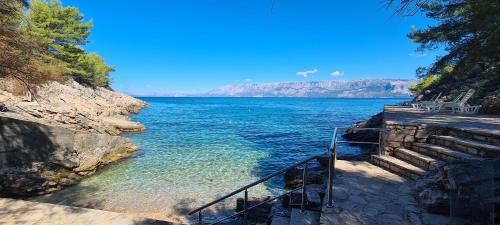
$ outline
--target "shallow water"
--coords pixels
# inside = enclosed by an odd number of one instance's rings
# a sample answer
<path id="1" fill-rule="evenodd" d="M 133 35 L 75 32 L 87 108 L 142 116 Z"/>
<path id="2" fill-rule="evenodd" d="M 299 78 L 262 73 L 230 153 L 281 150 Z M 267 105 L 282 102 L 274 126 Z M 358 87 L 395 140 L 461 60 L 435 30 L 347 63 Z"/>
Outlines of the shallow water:
<path id="1" fill-rule="evenodd" d="M 293 98 L 141 98 L 151 105 L 132 118 L 146 126 L 147 130 L 142 133 L 125 135 L 140 147 L 140 151 L 132 157 L 108 167 L 77 185 L 51 195 L 36 198 L 41 201 L 83 206 L 155 217 L 160 219 L 164 216 L 185 214 L 185 208 L 191 208 L 213 199 L 268 174 L 309 156 L 322 154 L 328 147 L 334 126 L 346 127 L 381 111 L 384 105 L 397 103 L 406 99 L 315 99 Z M 280 177 L 250 190 L 250 196 L 261 196 L 282 191 L 283 185 Z M 339 154 L 355 154 L 360 151 L 357 147 L 341 146 Z M 229 199 L 228 204 L 233 203 L 235 199 Z"/>

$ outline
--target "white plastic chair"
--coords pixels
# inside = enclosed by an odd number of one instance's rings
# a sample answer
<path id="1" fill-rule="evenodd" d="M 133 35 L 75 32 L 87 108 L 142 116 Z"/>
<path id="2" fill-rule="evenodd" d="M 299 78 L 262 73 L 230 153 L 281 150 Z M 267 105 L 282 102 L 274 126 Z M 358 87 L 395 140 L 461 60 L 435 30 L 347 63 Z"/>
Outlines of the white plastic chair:
<path id="1" fill-rule="evenodd" d="M 437 94 L 439 95 L 434 95 L 431 99 L 430 101 L 421 101 L 414 104 L 412 104 L 412 107 L 416 109 L 424 109 L 428 107 L 436 104 L 440 102 L 441 101 L 440 98 L 442 94 L 442 93 Z"/>
<path id="2" fill-rule="evenodd" d="M 441 109 L 450 108 L 451 108 L 452 113 L 461 112 L 461 113 L 466 112 L 471 110 L 477 112 L 478 109 L 474 108 L 467 108 L 472 106 L 467 104 L 467 101 L 474 95 L 475 91 L 474 89 L 470 89 L 460 100 L 456 101 L 455 100 L 451 102 L 444 102 L 437 107 L 437 111 L 441 111 Z"/>
<path id="3" fill-rule="evenodd" d="M 465 106 L 463 109 L 462 113 L 470 114 L 474 114 L 478 112 L 481 107 L 481 105 L 477 105 L 475 106 Z"/>
<path id="4" fill-rule="evenodd" d="M 450 102 L 448 102 L 438 101 L 433 104 L 428 105 L 425 107 L 428 112 L 436 112 L 440 111 L 441 108 L 443 104 L 448 103 L 454 103 L 459 101 L 465 93 L 463 92 L 462 92 Z"/>

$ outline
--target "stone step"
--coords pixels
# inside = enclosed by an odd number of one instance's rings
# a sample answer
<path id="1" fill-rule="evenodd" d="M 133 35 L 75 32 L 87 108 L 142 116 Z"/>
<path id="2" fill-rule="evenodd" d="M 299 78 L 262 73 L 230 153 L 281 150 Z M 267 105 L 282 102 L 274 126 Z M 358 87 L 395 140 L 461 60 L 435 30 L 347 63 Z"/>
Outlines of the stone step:
<path id="1" fill-rule="evenodd" d="M 306 209 L 316 211 L 321 211 L 322 201 L 322 197 L 324 194 L 326 188 L 325 185 L 321 184 L 308 184 L 306 188 L 306 198 L 305 205 Z M 291 197 L 288 202 L 290 206 L 294 207 L 299 208 L 301 207 L 302 199 L 302 189 L 301 189 L 291 193 Z"/>
<path id="2" fill-rule="evenodd" d="M 433 158 L 426 155 L 421 154 L 417 152 L 413 151 L 403 148 L 399 148 L 394 151 L 394 156 L 397 158 L 401 159 L 410 163 L 425 170 L 430 170 L 432 171 L 437 170 L 438 166 L 443 164 L 443 162 L 439 160 Z"/>
<path id="3" fill-rule="evenodd" d="M 426 173 L 426 171 L 409 163 L 391 156 L 383 156 L 375 155 L 371 157 L 373 162 L 376 165 L 402 176 L 412 179 L 417 179 Z"/>
<path id="4" fill-rule="evenodd" d="M 321 211 L 322 201 L 322 197 L 320 196 L 324 195 L 324 191 L 325 189 L 324 185 L 320 184 L 311 184 L 306 186 L 306 193 L 307 201 L 309 209 L 319 211 Z"/>
<path id="5" fill-rule="evenodd" d="M 228 221 L 223 222 L 217 224 L 221 225 L 244 225 L 244 224 L 243 220 L 230 220 Z"/>
<path id="6" fill-rule="evenodd" d="M 477 128 L 448 128 L 446 134 L 446 135 L 458 137 L 477 141 L 488 143 L 494 145 L 500 145 L 500 131 L 496 130 L 485 129 Z"/>
<path id="7" fill-rule="evenodd" d="M 411 148 L 412 150 L 432 157 L 449 162 L 456 160 L 474 160 L 483 159 L 479 157 L 458 151 L 452 150 L 448 148 L 431 144 L 423 143 L 413 143 Z"/>
<path id="8" fill-rule="evenodd" d="M 497 146 L 477 141 L 469 140 L 461 138 L 451 136 L 431 135 L 429 141 L 430 143 L 444 146 L 455 150 L 459 150 L 469 154 L 477 155 L 488 158 L 500 158 L 500 146 Z"/>
<path id="9" fill-rule="evenodd" d="M 320 219 L 320 212 L 311 211 L 307 210 L 301 211 L 300 209 L 296 209 L 294 208 L 291 213 L 290 220 L 290 225 L 319 225 Z"/>
<path id="10" fill-rule="evenodd" d="M 290 218 L 288 217 L 277 216 L 273 216 L 271 225 L 289 225 L 290 223 Z"/>

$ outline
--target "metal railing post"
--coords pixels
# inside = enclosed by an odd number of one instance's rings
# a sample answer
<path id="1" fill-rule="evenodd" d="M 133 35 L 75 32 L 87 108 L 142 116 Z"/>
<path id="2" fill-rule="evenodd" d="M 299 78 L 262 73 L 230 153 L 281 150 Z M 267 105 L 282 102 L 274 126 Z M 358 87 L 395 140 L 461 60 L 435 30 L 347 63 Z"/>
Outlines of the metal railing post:
<path id="1" fill-rule="evenodd" d="M 305 162 L 303 171 L 302 186 L 301 210 L 303 213 L 305 209 L 306 193 L 307 181 L 308 163 L 306 163 Z"/>
<path id="2" fill-rule="evenodd" d="M 247 205 L 248 203 L 248 189 L 245 189 L 244 198 L 244 207 L 243 205 L 244 209 L 243 209 L 244 211 L 244 225 L 247 225 L 248 221 Z"/>
<path id="3" fill-rule="evenodd" d="M 285 168 L 272 173 L 256 181 L 242 187 L 225 195 L 190 212 L 189 215 L 193 215 L 198 212 L 198 225 L 203 225 L 202 216 L 202 211 L 207 208 L 230 197 L 240 193 L 244 191 L 245 196 L 243 210 L 238 212 L 235 214 L 221 219 L 217 222 L 210 224 L 214 225 L 236 216 L 241 217 L 242 213 L 244 218 L 243 224 L 248 225 L 248 211 L 260 206 L 262 203 L 249 207 L 248 189 L 271 179 L 276 176 L 284 174 L 291 169 L 295 169 L 298 167 L 303 166 L 302 186 L 279 196 L 289 195 L 291 200 L 292 193 L 294 193 L 302 188 L 301 210 L 304 211 L 306 207 L 307 200 L 306 196 L 307 189 L 308 163 L 313 160 L 318 160 L 320 156 L 312 156 Z M 378 154 L 384 155 L 385 153 L 383 146 L 385 133 L 381 133 L 387 129 L 383 128 L 351 128 L 353 131 L 360 130 L 379 130 L 379 142 L 369 141 L 370 142 L 337 140 L 338 132 L 340 130 L 345 130 L 350 128 L 336 127 L 332 136 L 331 144 L 327 151 L 328 157 L 328 171 L 327 196 L 326 207 L 333 208 L 333 183 L 335 175 L 335 167 L 337 156 L 337 148 L 338 144 L 343 143 L 370 145 L 378 145 L 379 147 Z M 278 198 L 270 198 L 273 200 Z"/>
<path id="4" fill-rule="evenodd" d="M 242 187 L 213 201 L 206 204 L 188 213 L 188 215 L 193 215 L 207 208 L 228 198 L 235 195 L 240 193 L 250 188 L 269 180 L 279 175 L 281 175 L 290 170 L 298 167 L 304 164 L 313 160 L 317 160 L 319 156 L 312 156 L 285 168 L 268 175 L 256 181 Z M 240 214 L 244 214 L 242 210 Z"/>
<path id="5" fill-rule="evenodd" d="M 336 156 L 336 146 L 337 128 L 335 128 L 334 133 L 332 137 L 332 142 L 328 153 L 329 153 L 328 177 L 328 190 L 327 195 L 328 193 L 327 200 L 327 207 L 333 207 L 333 184 L 334 172 Z"/>
<path id="6" fill-rule="evenodd" d="M 382 137 L 382 132 L 384 131 L 380 130 L 379 133 L 379 140 L 378 155 L 380 156 L 382 155 L 382 151 L 383 145 L 382 140 L 383 142 Z"/>
<path id="7" fill-rule="evenodd" d="M 281 175 L 292 169 L 302 166 L 304 166 L 302 187 L 297 188 L 284 194 L 279 196 L 289 195 L 291 199 L 293 193 L 301 189 L 302 190 L 301 209 L 305 211 L 307 200 L 306 196 L 307 189 L 308 163 L 313 160 L 318 160 L 320 156 L 312 156 L 285 168 L 272 173 L 258 180 L 233 191 L 194 210 L 193 210 L 187 214 L 192 215 L 198 212 L 198 225 L 203 225 L 202 216 L 202 211 L 207 208 L 228 198 L 244 191 L 245 192 L 244 209 L 233 215 L 224 218 L 214 223 L 210 223 L 213 225 L 218 224 L 224 221 L 237 216 L 241 218 L 242 214 L 244 218 L 243 224 L 248 225 L 248 211 L 260 206 L 262 203 L 249 207 L 248 189 L 271 179 L 276 176 Z M 349 128 L 336 127 L 333 134 L 331 144 L 327 151 L 328 157 L 328 171 L 327 196 L 326 207 L 331 208 L 333 207 L 333 183 L 335 175 L 335 167 L 337 156 L 337 148 L 338 144 L 343 143 L 367 145 L 378 145 L 379 149 L 378 154 L 384 155 L 385 153 L 383 146 L 385 133 L 381 133 L 387 129 L 383 128 L 350 128 L 352 131 L 361 130 L 379 130 L 379 142 L 369 141 L 366 142 L 362 141 L 355 141 L 337 140 L 337 135 L 339 130 L 345 130 Z M 272 201 L 278 198 L 271 198 Z"/>

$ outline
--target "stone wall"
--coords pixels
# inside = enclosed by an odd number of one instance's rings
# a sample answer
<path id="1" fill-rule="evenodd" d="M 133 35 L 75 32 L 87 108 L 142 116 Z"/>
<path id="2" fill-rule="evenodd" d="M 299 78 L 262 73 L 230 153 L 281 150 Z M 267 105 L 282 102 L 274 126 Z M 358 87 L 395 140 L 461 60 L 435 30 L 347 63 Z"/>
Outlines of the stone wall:
<path id="1" fill-rule="evenodd" d="M 390 155 L 396 148 L 403 147 L 409 148 L 413 142 L 427 142 L 427 138 L 432 135 L 448 135 L 456 137 L 475 140 L 493 144 L 500 144 L 500 139 L 498 135 L 493 132 L 483 132 L 476 130 L 469 130 L 461 128 L 455 128 L 431 125 L 420 124 L 397 123 L 386 121 L 384 121 L 384 128 L 386 129 L 383 134 L 384 151 Z M 499 153 L 483 152 L 480 148 L 466 147 L 453 143 L 447 143 L 453 145 L 456 149 L 460 149 L 465 152 L 486 157 L 500 157 Z M 430 142 L 434 144 L 435 139 Z"/>
<path id="2" fill-rule="evenodd" d="M 450 185 L 450 220 L 451 224 L 479 224 L 490 225 L 497 224 L 500 219 L 498 215 L 500 208 L 495 204 L 500 195 L 497 190 L 497 181 L 500 177 L 500 159 L 492 160 L 462 161 L 457 161 L 450 163 L 448 171 L 448 177 Z"/>
<path id="3" fill-rule="evenodd" d="M 0 196 L 26 196 L 43 194 L 59 190 L 65 186 L 72 185 L 86 176 L 93 174 L 99 166 L 130 156 L 137 149 L 127 138 L 94 132 L 86 132 L 55 126 L 51 126 L 29 121 L 21 120 L 0 115 Z"/>
<path id="4" fill-rule="evenodd" d="M 423 124 L 407 124 L 384 121 L 383 129 L 385 128 L 383 135 L 384 150 L 385 154 L 391 155 L 395 149 L 402 147 L 410 147 L 413 142 L 426 142 L 428 137 L 439 132 L 438 128 L 430 126 Z"/>

